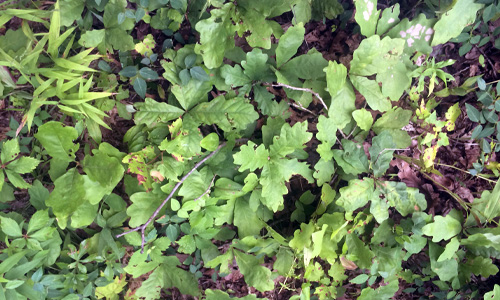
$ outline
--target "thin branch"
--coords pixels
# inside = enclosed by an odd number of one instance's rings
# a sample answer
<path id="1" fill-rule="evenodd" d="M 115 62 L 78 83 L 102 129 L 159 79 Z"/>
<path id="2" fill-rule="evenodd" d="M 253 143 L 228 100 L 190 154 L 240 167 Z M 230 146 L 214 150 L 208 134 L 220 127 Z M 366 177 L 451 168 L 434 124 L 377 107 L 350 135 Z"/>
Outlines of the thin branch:
<path id="1" fill-rule="evenodd" d="M 314 95 L 322 104 L 325 110 L 328 111 L 328 108 L 325 103 L 321 96 L 319 94 L 308 88 L 304 88 L 294 87 L 286 84 L 278 83 L 276 84 L 271 84 L 271 86 L 276 87 L 282 87 L 289 88 L 289 89 L 301 91 L 308 92 Z"/>
<path id="2" fill-rule="evenodd" d="M 313 112 L 305 108 L 302 104 L 298 103 L 299 104 L 293 103 L 288 104 L 299 109 L 307 112 L 315 116 L 316 118 L 316 114 Z"/>
<path id="3" fill-rule="evenodd" d="M 209 192 L 213 184 L 216 177 L 216 173 L 213 177 L 209 186 L 204 193 L 195 199 L 193 200 L 196 201 L 200 199 Z"/>
<path id="4" fill-rule="evenodd" d="M 155 219 L 165 205 L 173 196 L 177 190 L 190 175 L 199 167 L 205 162 L 216 154 L 220 149 L 226 145 L 226 143 L 223 143 L 217 147 L 217 149 L 212 152 L 196 164 L 174 187 L 170 193 L 147 221 L 147 222 L 142 225 L 132 229 L 126 232 L 116 235 L 116 238 L 119 238 L 129 233 L 141 230 L 141 253 L 145 252 L 144 251 L 145 239 L 145 230 L 148 225 Z"/>

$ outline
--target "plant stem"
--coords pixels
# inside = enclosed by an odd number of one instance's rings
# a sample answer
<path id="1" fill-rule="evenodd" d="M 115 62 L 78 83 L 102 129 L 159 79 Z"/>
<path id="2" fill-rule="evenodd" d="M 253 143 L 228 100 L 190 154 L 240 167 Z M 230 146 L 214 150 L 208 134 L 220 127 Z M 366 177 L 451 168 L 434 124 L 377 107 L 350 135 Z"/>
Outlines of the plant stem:
<path id="1" fill-rule="evenodd" d="M 497 181 L 489 179 L 479 175 L 474 175 L 472 174 L 468 171 L 463 170 L 454 166 L 441 163 L 439 163 L 435 162 L 436 165 L 452 168 L 459 171 L 469 174 L 469 175 L 477 177 L 495 184 L 497 183 Z"/>

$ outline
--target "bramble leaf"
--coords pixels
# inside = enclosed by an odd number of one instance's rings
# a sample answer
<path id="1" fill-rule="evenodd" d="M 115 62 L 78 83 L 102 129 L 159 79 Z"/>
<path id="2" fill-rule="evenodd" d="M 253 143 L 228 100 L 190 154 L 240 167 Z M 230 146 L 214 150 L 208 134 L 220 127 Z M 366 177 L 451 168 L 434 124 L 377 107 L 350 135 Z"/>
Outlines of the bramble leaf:
<path id="1" fill-rule="evenodd" d="M 349 186 L 340 188 L 340 197 L 337 201 L 337 204 L 345 208 L 346 211 L 351 212 L 367 204 L 373 198 L 374 192 L 374 180 L 371 178 L 365 178 L 361 180 L 357 179 L 353 179 L 349 181 Z"/>
<path id="2" fill-rule="evenodd" d="M 134 120 L 137 125 L 141 124 L 145 124 L 149 126 L 153 126 L 159 122 L 167 122 L 178 118 L 185 112 L 179 108 L 163 102 L 158 102 L 150 98 L 146 98 L 143 104 L 139 106 L 137 111 L 134 116 Z"/>
<path id="3" fill-rule="evenodd" d="M 388 168 L 389 168 L 389 164 L 393 157 L 394 149 L 396 145 L 395 144 L 391 135 L 388 132 L 384 131 L 372 139 L 372 144 L 369 150 L 370 155 L 371 167 L 374 172 L 374 176 L 377 177 L 384 175 Z"/>
<path id="4" fill-rule="evenodd" d="M 364 151 L 363 146 L 359 144 L 352 141 L 343 139 L 341 142 L 343 150 L 337 149 L 333 150 L 333 156 L 338 165 L 343 169 L 345 173 L 356 175 L 363 173 L 368 171 L 368 159 Z"/>
<path id="5" fill-rule="evenodd" d="M 237 250 L 233 250 L 239 268 L 244 277 L 246 283 L 254 287 L 258 290 L 262 292 L 269 291 L 274 288 L 274 283 L 271 279 L 271 271 L 267 268 L 260 265 L 261 263 L 259 259 L 254 256 L 249 254 L 243 253 Z"/>

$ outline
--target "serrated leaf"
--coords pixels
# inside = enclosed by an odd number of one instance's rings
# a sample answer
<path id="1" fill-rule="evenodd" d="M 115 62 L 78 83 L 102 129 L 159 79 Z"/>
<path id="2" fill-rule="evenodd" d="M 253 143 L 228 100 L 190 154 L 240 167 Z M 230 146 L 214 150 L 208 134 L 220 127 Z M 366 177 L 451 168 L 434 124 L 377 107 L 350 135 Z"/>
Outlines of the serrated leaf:
<path id="1" fill-rule="evenodd" d="M 312 133 L 307 132 L 308 126 L 307 120 L 304 122 L 299 122 L 295 124 L 291 127 L 287 122 L 281 127 L 280 135 L 273 138 L 273 143 L 270 147 L 270 155 L 273 157 L 277 156 L 279 157 L 283 157 L 294 152 L 296 150 L 302 149 L 306 146 L 303 145 L 308 142 L 312 137 Z"/>
<path id="2" fill-rule="evenodd" d="M 166 122 L 177 119 L 185 112 L 181 109 L 171 105 L 164 102 L 158 102 L 150 98 L 146 98 L 143 104 L 139 107 L 138 111 L 134 114 L 134 120 L 136 124 L 145 124 L 149 126 L 153 126 L 159 122 Z"/>
<path id="3" fill-rule="evenodd" d="M 129 226 L 134 227 L 140 226 L 146 222 L 161 203 L 164 200 L 162 196 L 151 193 L 141 192 L 131 194 L 130 199 L 132 203 L 127 209 L 127 215 L 130 216 Z"/>
<path id="4" fill-rule="evenodd" d="M 262 50 L 255 47 L 252 51 L 247 53 L 246 59 L 240 63 L 244 70 L 243 73 L 251 80 L 259 80 L 268 82 L 273 81 L 274 77 L 267 63 L 268 55 L 262 52 Z"/>
<path id="5" fill-rule="evenodd" d="M 340 188 L 340 197 L 337 201 L 338 205 L 344 207 L 346 211 L 351 212 L 367 204 L 372 199 L 374 192 L 374 182 L 372 178 L 365 178 L 361 180 L 357 179 L 350 180 L 347 187 Z"/>
<path id="6" fill-rule="evenodd" d="M 73 140 L 77 139 L 78 134 L 75 128 L 63 125 L 61 122 L 51 121 L 44 124 L 38 128 L 38 131 L 35 136 L 45 148 L 49 155 L 63 161 L 72 162 L 75 158 L 75 154 L 79 147 L 79 144 L 74 144 Z"/>
<path id="7" fill-rule="evenodd" d="M 250 140 L 247 144 L 240 147 L 240 151 L 233 155 L 234 159 L 234 163 L 241 166 L 238 170 L 241 172 L 247 169 L 252 172 L 259 168 L 261 168 L 268 163 L 269 151 L 265 148 L 264 143 L 258 146 Z"/>
<path id="8" fill-rule="evenodd" d="M 432 236 L 432 242 L 436 243 L 442 240 L 448 240 L 456 235 L 461 232 L 462 228 L 461 223 L 449 214 L 444 217 L 440 216 L 435 216 L 434 222 L 426 225 L 422 228 L 422 233 L 428 236 Z"/>
<path id="9" fill-rule="evenodd" d="M 378 288 L 374 289 L 370 288 L 372 287 L 367 287 L 362 290 L 360 295 L 357 300 L 387 300 L 392 299 L 399 288 L 398 280 L 389 280 L 389 283 L 385 285 L 380 285 Z"/>
<path id="10" fill-rule="evenodd" d="M 0 153 L 0 159 L 3 165 L 16 159 L 20 153 L 20 149 L 19 144 L 17 139 L 13 139 L 3 142 L 2 149 Z"/>
<path id="11" fill-rule="evenodd" d="M 481 9 L 485 4 L 474 3 L 470 3 L 470 1 L 464 0 L 458 0 L 452 4 L 451 9 L 444 13 L 434 26 L 435 33 L 431 45 L 432 46 L 443 44 L 453 38 L 457 37 L 468 24 L 474 23 L 477 11 Z"/>
<path id="12" fill-rule="evenodd" d="M 189 112 L 189 114 L 199 121 L 208 125 L 217 124 L 223 131 L 228 132 L 234 129 L 238 130 L 242 130 L 246 129 L 248 125 L 258 119 L 258 115 L 253 106 L 244 98 L 238 97 L 227 100 L 222 96 L 220 96 L 209 102 L 200 103 Z"/>
<path id="13" fill-rule="evenodd" d="M 199 21 L 195 26 L 196 30 L 200 33 L 200 45 L 197 45 L 195 49 L 202 55 L 205 64 L 207 68 L 212 69 L 219 67 L 222 63 L 226 51 L 234 47 L 234 26 L 231 19 L 234 13 L 235 8 L 233 3 L 227 3 L 219 9 L 212 9 L 210 18 Z"/>
<path id="14" fill-rule="evenodd" d="M 297 50 L 303 42 L 305 31 L 303 23 L 300 23 L 292 27 L 289 27 L 284 35 L 280 37 L 278 46 L 276 50 L 276 62 L 278 68 L 286 62 L 296 54 Z"/>
<path id="15" fill-rule="evenodd" d="M 391 207 L 395 207 L 398 212 L 404 217 L 414 212 L 419 211 L 424 211 L 427 206 L 427 202 L 424 195 L 419 192 L 418 189 L 414 188 L 407 187 L 405 183 L 401 182 L 387 181 L 381 184 L 380 188 L 383 194 L 389 203 Z"/>
<path id="16" fill-rule="evenodd" d="M 267 268 L 260 265 L 260 261 L 255 256 L 248 254 L 243 253 L 237 250 L 234 250 L 234 254 L 239 268 L 244 277 L 245 282 L 251 286 L 262 292 L 269 291 L 274 288 L 274 283 L 271 279 L 271 271 Z"/>

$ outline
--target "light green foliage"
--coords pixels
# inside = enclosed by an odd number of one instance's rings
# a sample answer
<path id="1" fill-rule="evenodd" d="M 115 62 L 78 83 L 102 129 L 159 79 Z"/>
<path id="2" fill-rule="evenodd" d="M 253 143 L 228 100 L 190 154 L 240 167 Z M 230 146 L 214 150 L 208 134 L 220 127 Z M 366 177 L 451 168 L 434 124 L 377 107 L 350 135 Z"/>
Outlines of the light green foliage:
<path id="1" fill-rule="evenodd" d="M 287 189 L 284 182 L 289 180 L 292 175 L 299 174 L 311 182 L 313 182 L 312 173 L 305 163 L 299 161 L 295 158 L 289 160 L 286 156 L 291 154 L 304 148 L 303 144 L 309 141 L 313 134 L 306 132 L 308 122 L 298 123 L 291 127 L 286 123 L 281 129 L 280 135 L 273 138 L 273 144 L 266 150 L 262 145 L 255 149 L 250 145 L 234 155 L 235 164 L 241 165 L 239 171 L 243 171 L 246 169 L 254 170 L 263 167 L 259 181 L 262 186 L 262 203 L 275 212 L 282 206 L 283 200 L 283 195 L 287 193 Z M 253 152 L 255 150 L 257 154 L 257 160 L 255 161 Z"/>
<path id="2" fill-rule="evenodd" d="M 476 18 L 477 11 L 483 7 L 483 4 L 475 3 L 471 3 L 465 0 L 458 0 L 452 4 L 450 8 L 436 23 L 433 28 L 435 32 L 431 46 L 433 46 L 445 43 L 451 39 L 457 37 L 462 31 L 465 26 L 474 22 Z"/>
<path id="3" fill-rule="evenodd" d="M 433 237 L 432 241 L 436 243 L 442 240 L 447 240 L 458 234 L 462 229 L 460 222 L 448 214 L 444 217 L 440 216 L 436 216 L 433 223 L 425 225 L 422 229 L 423 234 Z"/>
<path id="4" fill-rule="evenodd" d="M 380 14 L 380 10 L 377 10 L 377 0 L 355 0 L 356 11 L 355 18 L 361 29 L 361 33 L 366 36 L 369 37 L 375 34 L 376 27 L 378 18 Z"/>
<path id="5" fill-rule="evenodd" d="M 28 188 L 31 186 L 19 175 L 32 172 L 39 164 L 40 160 L 30 157 L 20 156 L 20 149 L 18 139 L 12 139 L 2 143 L 2 150 L 0 154 L 1 167 L 0 174 L 0 192 L 6 187 L 6 198 L 11 196 L 7 196 L 7 189 L 11 188 L 4 184 L 5 175 L 8 178 L 11 184 L 18 188 Z"/>
<path id="6" fill-rule="evenodd" d="M 0 26 L 12 27 L 13 16 L 23 20 L 18 30 L 6 28 L 0 37 L 0 95 L 8 108 L 24 111 L 21 122 L 12 121 L 0 148 L 0 208 L 10 212 L 0 214 L 0 299 L 158 299 L 173 289 L 198 299 L 234 299 L 232 291 L 201 289 L 199 279 L 242 276 L 247 285 L 261 293 L 289 289 L 293 299 L 390 299 L 398 293 L 421 293 L 423 287 L 433 290 L 433 298 L 457 298 L 480 291 L 471 281 L 472 276 L 488 278 L 499 272 L 494 260 L 500 257 L 500 233 L 493 223 L 500 216 L 499 185 L 443 217 L 435 207 L 426 213 L 428 198 L 415 187 L 414 171 L 439 173 L 433 168 L 440 146 L 452 144 L 448 137 L 461 113 L 459 103 L 443 108 L 449 95 L 465 96 L 477 86 L 478 105 L 465 103 L 468 118 L 481 124 L 471 133 L 483 150 L 481 171 L 485 166 L 497 175 L 499 169 L 490 153 L 499 149 L 495 136 L 500 88 L 484 81 L 480 75 L 469 79 L 459 88 L 446 87 L 452 76 L 443 70 L 455 61 L 429 58 L 432 49 L 458 35 L 458 40 L 472 42 L 478 32 L 485 35 L 476 45 L 497 34 L 472 25 L 459 34 L 483 6 L 465 1 L 427 1 L 409 13 L 403 1 L 387 8 L 373 0 L 355 0 L 354 11 L 345 11 L 338 0 L 267 0 L 209 1 L 165 0 L 134 1 L 116 0 L 102 1 L 60 0 L 39 9 L 14 8 L 11 2 L 0 4 Z M 356 48 L 350 57 L 335 47 L 324 52 L 323 41 L 315 41 L 316 33 L 331 30 L 333 35 L 351 33 L 361 31 L 361 40 L 349 37 L 344 50 Z M 116 115 L 135 123 L 124 136 L 127 154 L 103 141 L 116 142 L 116 128 L 129 125 Z M 408 132 L 423 133 L 417 138 L 421 159 L 404 157 L 412 141 Z M 19 212 L 10 202 L 19 195 L 28 197 L 31 207 Z M 496 9 L 489 3 L 481 16 L 484 22 L 493 21 Z M 486 297 L 493 299 L 498 293 L 497 285 Z M 240 299 L 258 299 L 253 293 Z M 396 150 L 398 160 L 389 168 Z M 484 173 L 479 180 L 494 180 Z M 276 23 L 288 19 L 288 26 Z M 400 290 L 403 285 L 416 290 Z"/>
<path id="7" fill-rule="evenodd" d="M 297 50 L 302 43 L 304 38 L 305 30 L 303 23 L 301 23 L 289 28 L 281 37 L 278 46 L 276 50 L 276 59 L 277 67 L 280 67 L 296 54 Z"/>

